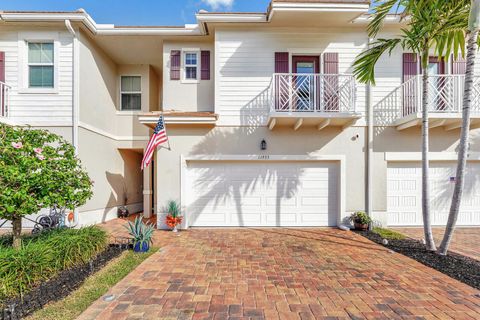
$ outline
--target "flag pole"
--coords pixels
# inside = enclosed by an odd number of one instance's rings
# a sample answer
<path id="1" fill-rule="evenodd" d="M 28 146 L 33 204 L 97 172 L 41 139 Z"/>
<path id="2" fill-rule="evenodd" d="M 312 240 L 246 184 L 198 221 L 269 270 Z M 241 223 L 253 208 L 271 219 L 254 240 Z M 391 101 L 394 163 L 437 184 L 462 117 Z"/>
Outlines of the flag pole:
<path id="1" fill-rule="evenodd" d="M 169 148 L 164 148 L 170 151 L 172 151 L 170 144 L 170 140 L 168 136 L 166 126 L 166 122 L 163 110 L 161 113 L 161 115 L 163 118 L 164 122 L 164 126 L 165 134 L 167 135 L 168 147 Z"/>

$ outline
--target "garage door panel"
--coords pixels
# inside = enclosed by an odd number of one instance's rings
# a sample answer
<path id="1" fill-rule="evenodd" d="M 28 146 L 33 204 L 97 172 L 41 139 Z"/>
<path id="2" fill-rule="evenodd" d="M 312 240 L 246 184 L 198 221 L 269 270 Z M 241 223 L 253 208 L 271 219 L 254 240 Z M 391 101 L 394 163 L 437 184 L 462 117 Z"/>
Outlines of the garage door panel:
<path id="1" fill-rule="evenodd" d="M 387 194 L 388 199 L 387 204 L 387 216 L 388 224 L 392 226 L 398 225 L 413 226 L 419 226 L 423 225 L 422 213 L 422 190 L 421 185 L 422 171 L 420 162 L 393 162 L 388 164 L 387 177 Z M 430 175 L 431 215 L 432 225 L 446 225 L 455 184 L 452 181 L 452 177 L 456 177 L 456 163 L 452 162 L 432 162 L 430 166 Z M 467 172 L 465 182 L 465 187 L 457 225 L 480 225 L 480 217 L 474 214 L 475 209 L 480 207 L 480 198 L 477 193 L 479 192 L 480 164 L 477 162 L 470 162 L 467 166 Z"/>
<path id="2" fill-rule="evenodd" d="M 266 221 L 268 226 L 275 226 L 277 222 L 282 226 L 293 226 L 297 224 L 297 214 L 292 212 L 282 212 L 281 214 L 271 213 L 267 213 L 266 216 Z"/>
<path id="3" fill-rule="evenodd" d="M 229 198 L 227 204 L 227 205 L 234 206 L 256 206 L 256 207 L 260 206 L 262 202 L 262 198 L 258 196 L 247 196 L 239 198 L 237 197 Z"/>
<path id="4" fill-rule="evenodd" d="M 226 199 L 222 196 L 217 198 L 205 196 L 203 197 L 197 197 L 195 201 L 191 203 L 190 208 L 198 210 L 202 208 L 211 209 L 215 209 L 218 207 L 225 207 L 226 203 Z"/>
<path id="5" fill-rule="evenodd" d="M 261 218 L 258 214 L 258 212 L 254 212 L 248 213 L 242 211 L 242 213 L 236 213 L 232 214 L 232 220 L 230 224 L 233 226 L 259 226 L 261 223 Z"/>
<path id="6" fill-rule="evenodd" d="M 188 224 L 192 226 L 325 226 L 335 224 L 338 208 L 336 193 L 338 189 L 338 164 L 327 162 L 310 163 L 294 162 L 217 162 L 213 165 L 209 162 L 196 163 L 193 172 L 187 174 L 187 211 L 192 211 L 195 215 L 195 219 Z M 216 207 L 212 204 L 216 199 L 222 199 L 221 206 Z M 211 190 L 201 186 L 214 186 Z M 306 215 L 305 219 L 301 219 L 301 215 Z"/>
<path id="7" fill-rule="evenodd" d="M 200 215 L 200 212 L 196 214 L 192 214 L 192 219 L 191 223 L 197 226 L 209 226 L 213 223 L 220 225 L 222 225 L 220 224 L 227 225 L 226 216 L 223 212 L 213 212 L 202 210 Z"/>
<path id="8" fill-rule="evenodd" d="M 296 207 L 297 205 L 297 198 L 279 198 L 272 196 L 266 196 L 265 199 L 266 210 L 270 209 L 271 208 L 275 209 L 278 204 L 279 204 L 283 207 Z"/>

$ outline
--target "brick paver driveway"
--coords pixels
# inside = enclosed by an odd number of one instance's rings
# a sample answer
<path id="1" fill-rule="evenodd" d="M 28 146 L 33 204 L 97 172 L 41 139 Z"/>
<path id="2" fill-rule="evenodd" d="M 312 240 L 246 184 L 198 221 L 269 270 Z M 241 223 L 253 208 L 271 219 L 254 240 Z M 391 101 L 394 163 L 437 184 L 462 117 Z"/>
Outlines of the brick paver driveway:
<path id="1" fill-rule="evenodd" d="M 457 228 L 454 233 L 450 248 L 451 251 L 479 260 L 480 260 L 480 227 L 473 227 L 469 228 Z M 424 235 L 423 228 L 394 228 L 394 230 L 398 231 L 404 234 L 409 237 L 416 239 L 423 239 Z M 432 229 L 435 241 L 439 246 L 443 237 L 445 229 L 440 227 L 434 227 Z"/>
<path id="2" fill-rule="evenodd" d="M 397 253 L 393 253 L 355 234 L 334 229 L 247 229 L 192 229 L 177 236 L 171 233 L 157 231 L 155 240 L 166 245 L 129 275 L 109 292 L 117 297 L 111 303 L 99 299 L 79 319 L 332 319 L 480 319 L 480 292 Z"/>

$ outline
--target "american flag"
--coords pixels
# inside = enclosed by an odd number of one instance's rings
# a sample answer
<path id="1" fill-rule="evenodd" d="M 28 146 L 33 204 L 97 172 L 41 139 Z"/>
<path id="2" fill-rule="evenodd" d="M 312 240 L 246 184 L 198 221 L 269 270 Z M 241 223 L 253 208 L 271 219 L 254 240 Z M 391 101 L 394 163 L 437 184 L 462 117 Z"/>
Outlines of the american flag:
<path id="1" fill-rule="evenodd" d="M 145 150 L 141 166 L 142 170 L 146 168 L 151 163 L 155 149 L 160 145 L 168 141 L 168 139 L 165 128 L 163 115 L 161 115 L 155 128 L 152 136 Z"/>

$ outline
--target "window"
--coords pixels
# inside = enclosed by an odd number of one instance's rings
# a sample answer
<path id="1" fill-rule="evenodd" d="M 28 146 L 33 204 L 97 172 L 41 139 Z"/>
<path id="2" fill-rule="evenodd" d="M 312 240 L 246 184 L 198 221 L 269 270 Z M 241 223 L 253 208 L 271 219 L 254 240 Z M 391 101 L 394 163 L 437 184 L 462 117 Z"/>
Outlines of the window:
<path id="1" fill-rule="evenodd" d="M 121 76 L 121 110 L 128 111 L 132 111 L 141 110 L 141 76 Z"/>
<path id="2" fill-rule="evenodd" d="M 28 42 L 28 83 L 30 88 L 54 88 L 54 46 L 53 42 Z"/>
<path id="3" fill-rule="evenodd" d="M 188 80 L 196 80 L 198 79 L 197 75 L 198 65 L 198 54 L 193 52 L 186 52 L 185 55 L 185 79 Z"/>

